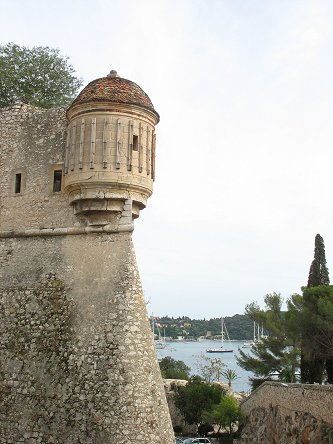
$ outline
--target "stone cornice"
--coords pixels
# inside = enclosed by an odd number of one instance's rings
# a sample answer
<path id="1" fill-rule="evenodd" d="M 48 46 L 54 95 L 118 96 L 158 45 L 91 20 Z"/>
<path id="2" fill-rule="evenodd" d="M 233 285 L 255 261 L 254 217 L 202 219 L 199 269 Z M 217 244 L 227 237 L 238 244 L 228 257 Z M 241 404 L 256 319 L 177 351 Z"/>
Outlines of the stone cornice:
<path id="1" fill-rule="evenodd" d="M 116 227 L 107 225 L 100 227 L 89 226 L 85 227 L 69 227 L 47 228 L 40 228 L 17 230 L 0 230 L 0 239 L 11 238 L 33 237 L 56 236 L 80 235 L 87 234 L 92 234 L 96 233 L 100 234 L 107 233 L 111 233 L 132 232 L 134 229 L 134 224 L 121 224 Z"/>

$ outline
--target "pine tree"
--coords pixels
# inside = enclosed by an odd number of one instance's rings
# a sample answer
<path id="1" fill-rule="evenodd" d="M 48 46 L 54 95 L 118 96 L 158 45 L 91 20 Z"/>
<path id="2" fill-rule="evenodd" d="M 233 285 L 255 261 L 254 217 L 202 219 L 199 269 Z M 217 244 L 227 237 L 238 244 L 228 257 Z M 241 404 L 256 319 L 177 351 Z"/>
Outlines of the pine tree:
<path id="1" fill-rule="evenodd" d="M 266 379 L 270 379 L 272 374 L 278 374 L 279 380 L 286 382 L 296 382 L 295 372 L 299 365 L 299 332 L 294 328 L 292 328 L 294 324 L 282 309 L 283 300 L 280 294 L 274 293 L 265 295 L 265 310 L 260 309 L 256 303 L 249 304 L 246 308 L 246 314 L 252 319 L 264 327 L 265 335 L 255 342 L 250 353 L 248 354 L 239 349 L 238 365 L 248 371 L 254 372 L 254 378 L 252 378 L 253 389 L 257 383 Z"/>

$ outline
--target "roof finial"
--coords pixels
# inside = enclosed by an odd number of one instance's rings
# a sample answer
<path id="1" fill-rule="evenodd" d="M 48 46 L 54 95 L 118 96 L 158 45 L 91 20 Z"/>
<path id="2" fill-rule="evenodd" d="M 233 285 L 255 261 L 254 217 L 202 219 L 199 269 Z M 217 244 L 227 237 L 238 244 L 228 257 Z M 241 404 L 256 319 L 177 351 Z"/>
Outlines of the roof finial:
<path id="1" fill-rule="evenodd" d="M 109 74 L 106 76 L 109 78 L 115 77 L 119 77 L 119 75 L 118 75 L 116 70 L 111 70 Z"/>

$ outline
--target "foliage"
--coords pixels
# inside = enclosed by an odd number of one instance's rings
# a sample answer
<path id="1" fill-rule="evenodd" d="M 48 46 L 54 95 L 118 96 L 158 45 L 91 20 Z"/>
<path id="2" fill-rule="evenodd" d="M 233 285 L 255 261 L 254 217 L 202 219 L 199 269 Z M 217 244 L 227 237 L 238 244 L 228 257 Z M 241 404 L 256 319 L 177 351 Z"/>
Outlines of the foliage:
<path id="1" fill-rule="evenodd" d="M 311 264 L 309 274 L 307 287 L 311 287 L 323 285 L 329 285 L 329 273 L 326 265 L 325 248 L 323 238 L 318 233 L 315 238 L 315 243 L 314 258 Z"/>
<path id="2" fill-rule="evenodd" d="M 222 377 L 223 375 L 226 379 L 228 383 L 229 387 L 231 387 L 233 381 L 237 379 L 239 379 L 235 370 L 229 369 L 225 369 L 227 370 L 222 371 Z"/>
<path id="3" fill-rule="evenodd" d="M 226 396 L 221 398 L 220 402 L 215 408 L 213 414 L 215 419 L 215 423 L 221 427 L 229 429 L 229 434 L 232 435 L 234 426 L 236 426 L 243 419 L 243 415 L 241 410 L 238 404 L 236 399 L 232 396 Z"/>
<path id="4" fill-rule="evenodd" d="M 252 347 L 252 354 L 247 354 L 240 349 L 240 355 L 237 361 L 240 366 L 246 370 L 253 372 L 256 377 L 261 378 L 267 378 L 273 373 L 277 373 L 280 380 L 283 381 L 286 376 L 289 382 L 295 382 L 296 378 L 295 374 L 299 364 L 299 358 L 300 352 L 299 347 L 300 337 L 299 332 L 290 325 L 291 320 L 282 309 L 283 300 L 279 293 L 266 294 L 265 301 L 266 309 L 262 311 L 256 303 L 252 303 L 246 307 L 246 311 L 250 318 L 259 323 L 263 326 L 266 335 L 256 341 Z"/>
<path id="5" fill-rule="evenodd" d="M 307 287 L 303 288 L 303 295 L 295 294 L 291 296 L 287 302 L 287 312 L 281 311 L 282 301 L 280 295 L 274 294 L 265 296 L 266 310 L 261 310 L 254 302 L 247 307 L 247 313 L 249 317 L 262 324 L 267 335 L 255 344 L 250 355 L 240 351 L 239 365 L 247 370 L 252 371 L 255 377 L 252 382 L 269 378 L 273 372 L 277 374 L 280 381 L 287 382 L 296 382 L 295 372 L 300 365 L 301 371 L 301 383 L 322 383 L 326 378 L 326 382 L 333 383 L 333 286 L 329 286 L 329 277 L 326 265 L 324 242 L 320 235 L 316 235 L 315 244 L 315 254 L 310 269 Z M 301 357 L 301 364 L 298 363 Z"/>
<path id="6" fill-rule="evenodd" d="M 329 273 L 326 265 L 325 248 L 323 239 L 318 233 L 315 238 L 315 243 L 314 258 L 311 264 L 309 273 L 307 289 L 303 289 L 304 304 L 301 313 L 302 336 L 301 375 L 301 381 L 304 383 L 322 382 L 324 374 L 325 364 L 327 373 L 327 380 L 333 384 L 333 358 L 329 356 L 330 348 L 326 346 L 332 331 L 332 326 L 327 326 L 327 319 L 330 302 L 330 297 L 322 294 L 325 290 L 325 286 L 329 286 Z M 323 290 L 313 291 L 308 289 L 324 286 Z M 323 322 L 323 330 L 321 325 Z"/>
<path id="7" fill-rule="evenodd" d="M 323 382 L 325 367 L 325 363 L 328 382 L 332 381 L 332 374 L 329 368 L 333 359 L 333 286 L 329 285 L 322 285 L 322 286 L 303 288 L 303 308 L 301 313 L 302 345 L 303 358 L 307 365 L 302 368 L 302 382 L 306 382 L 311 383 L 315 382 L 319 383 Z"/>
<path id="8" fill-rule="evenodd" d="M 194 424 L 198 427 L 205 422 L 204 417 L 204 412 L 212 409 L 214 405 L 218 404 L 222 396 L 225 395 L 225 391 L 221 387 L 204 382 L 199 376 L 192 376 L 186 386 L 176 388 L 174 400 L 176 406 L 179 410 L 188 424 Z"/>
<path id="9" fill-rule="evenodd" d="M 202 436 L 207 436 L 208 433 L 214 431 L 214 427 L 210 424 L 208 423 L 203 423 L 199 425 L 198 430 L 198 434 Z"/>
<path id="10" fill-rule="evenodd" d="M 176 360 L 169 356 L 165 356 L 159 363 L 161 372 L 163 378 L 168 379 L 176 379 L 189 380 L 189 375 L 190 369 L 184 362 L 180 360 Z"/>
<path id="11" fill-rule="evenodd" d="M 75 96 L 78 89 L 81 85 L 82 81 L 73 75 L 75 71 L 68 61 L 68 58 L 60 55 L 59 50 L 48 47 L 39 46 L 30 48 L 13 43 L 9 43 L 5 45 L 0 45 L 0 107 L 8 106 L 18 102 L 24 103 L 43 108 L 49 108 L 57 106 L 67 106 Z"/>
<path id="12" fill-rule="evenodd" d="M 159 318 L 158 322 L 163 329 L 164 327 L 166 336 L 175 338 L 179 336 L 197 338 L 201 336 L 206 336 L 209 331 L 212 337 L 221 335 L 221 317 L 213 318 L 208 320 L 204 319 L 192 319 L 186 316 L 175 318 L 167 316 Z M 229 334 L 230 338 L 234 340 L 248 340 L 252 339 L 253 331 L 253 323 L 247 315 L 237 314 L 231 317 L 225 317 L 224 321 Z"/>
<path id="13" fill-rule="evenodd" d="M 197 362 L 196 366 L 198 370 L 201 377 L 207 382 L 220 381 L 220 375 L 222 374 L 222 370 L 225 366 L 222 359 L 217 357 L 212 358 L 207 356 L 203 353 L 197 356 Z"/>

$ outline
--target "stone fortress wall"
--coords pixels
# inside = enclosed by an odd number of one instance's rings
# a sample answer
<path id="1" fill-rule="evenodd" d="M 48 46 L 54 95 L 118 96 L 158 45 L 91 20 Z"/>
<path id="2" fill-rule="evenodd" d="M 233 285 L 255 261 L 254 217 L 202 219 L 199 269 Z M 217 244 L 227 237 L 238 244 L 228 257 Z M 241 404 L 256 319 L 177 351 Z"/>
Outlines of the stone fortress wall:
<path id="1" fill-rule="evenodd" d="M 333 442 L 333 387 L 329 386 L 298 384 L 284 384 L 276 382 L 266 382 L 257 389 L 241 404 L 242 410 L 247 416 L 246 424 L 242 432 L 241 444 L 301 444 L 328 444 Z"/>
<path id="2" fill-rule="evenodd" d="M 132 241 L 133 219 L 152 192 L 148 191 L 123 186 L 112 204 L 112 191 L 99 179 L 98 172 L 91 170 L 96 182 L 95 195 L 85 193 L 90 184 L 75 188 L 80 206 L 77 212 L 71 204 L 65 178 L 66 150 L 68 141 L 66 113 L 64 109 L 41 110 L 23 104 L 0 110 L 0 368 L 0 443 L 82 443 L 86 444 L 173 443 L 173 432 L 150 328 Z M 127 165 L 127 150 L 119 161 Z M 74 148 L 80 150 L 80 138 Z"/>
<path id="3" fill-rule="evenodd" d="M 1 290 L 1 359 L 2 395 L 0 442 L 24 442 L 28 439 L 37 438 L 34 442 L 93 443 L 109 443 L 112 437 L 119 443 L 137 442 L 148 443 L 158 438 L 163 442 L 170 444 L 168 415 L 164 403 L 164 396 L 150 332 L 130 233 L 98 235 L 94 234 L 85 235 L 84 248 L 80 236 L 5 239 L 1 243 L 2 272 L 12 284 Z"/>
<path id="4" fill-rule="evenodd" d="M 53 192 L 53 170 L 62 168 L 65 149 L 66 131 L 66 115 L 64 109 L 43 110 L 22 104 L 0 110 L 0 165 L 1 169 L 0 182 L 0 230 L 7 230 L 57 227 L 62 226 L 73 226 L 75 222 L 74 213 L 68 209 L 68 197 L 62 192 Z M 15 194 L 15 178 L 17 173 L 21 173 L 21 192 Z"/>

